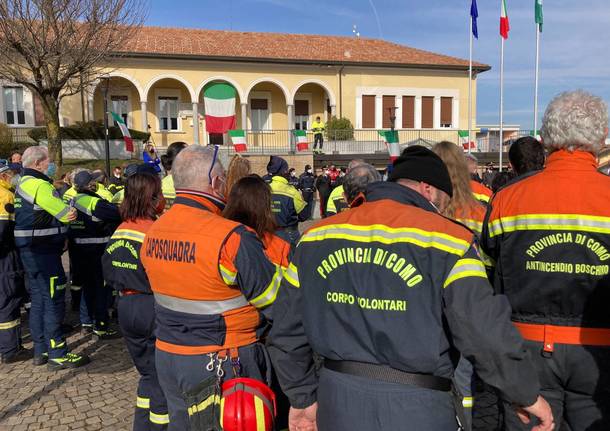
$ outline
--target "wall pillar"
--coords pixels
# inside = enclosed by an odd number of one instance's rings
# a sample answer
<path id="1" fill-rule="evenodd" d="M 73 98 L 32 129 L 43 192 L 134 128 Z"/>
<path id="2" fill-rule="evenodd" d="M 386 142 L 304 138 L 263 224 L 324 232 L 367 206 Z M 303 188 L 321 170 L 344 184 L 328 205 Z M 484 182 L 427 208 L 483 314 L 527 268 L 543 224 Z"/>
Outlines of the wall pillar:
<path id="1" fill-rule="evenodd" d="M 241 126 L 243 130 L 244 130 L 248 129 L 247 118 L 247 103 L 241 103 Z"/>
<path id="2" fill-rule="evenodd" d="M 140 101 L 141 109 L 141 131 L 145 133 L 149 132 L 148 131 L 148 118 L 147 113 L 148 115 L 147 105 L 147 101 Z"/>
<path id="3" fill-rule="evenodd" d="M 198 105 L 197 101 L 192 103 L 193 127 L 193 139 L 194 145 L 199 145 L 199 126 L 198 109 Z"/>

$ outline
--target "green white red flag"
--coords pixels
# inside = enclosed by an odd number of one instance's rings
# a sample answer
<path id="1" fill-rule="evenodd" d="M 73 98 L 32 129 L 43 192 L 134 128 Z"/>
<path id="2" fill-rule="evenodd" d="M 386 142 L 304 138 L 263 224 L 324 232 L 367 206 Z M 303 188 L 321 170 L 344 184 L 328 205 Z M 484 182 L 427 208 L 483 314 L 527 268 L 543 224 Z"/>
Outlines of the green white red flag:
<path id="1" fill-rule="evenodd" d="M 111 111 L 112 118 L 117 124 L 122 133 L 126 145 L 126 149 L 129 153 L 134 151 L 133 140 L 130 135 L 129 130 L 122 117 L 115 113 Z"/>
<path id="2" fill-rule="evenodd" d="M 304 130 L 295 130 L 294 132 L 296 139 L 296 147 L 297 151 L 306 151 L 309 149 L 306 131 Z"/>
<path id="3" fill-rule="evenodd" d="M 476 148 L 475 142 L 473 141 L 469 141 L 469 131 L 467 130 L 459 130 L 458 132 L 458 136 L 461 144 L 466 152 L 469 148 L 472 149 Z"/>
<path id="4" fill-rule="evenodd" d="M 206 127 L 207 133 L 217 133 L 222 134 L 236 127 L 235 105 L 236 103 L 236 91 L 234 87 L 229 84 L 223 83 L 213 83 L 204 90 L 204 98 Z"/>
<path id="5" fill-rule="evenodd" d="M 500 27 L 500 34 L 503 39 L 507 39 L 510 28 L 508 14 L 507 16 L 506 0 L 501 0 L 502 2 L 501 6 Z"/>
<path id="6" fill-rule="evenodd" d="M 539 32 L 542 32 L 543 22 L 543 0 L 535 0 L 535 23 L 539 25 L 538 26 Z"/>
<path id="7" fill-rule="evenodd" d="M 235 152 L 243 152 L 247 151 L 247 148 L 245 132 L 244 130 L 239 129 L 237 130 L 228 130 L 228 134 L 233 144 Z"/>
<path id="8" fill-rule="evenodd" d="M 398 137 L 398 131 L 379 131 L 379 134 L 385 142 L 390 158 L 392 162 L 400 156 L 401 150 Z"/>

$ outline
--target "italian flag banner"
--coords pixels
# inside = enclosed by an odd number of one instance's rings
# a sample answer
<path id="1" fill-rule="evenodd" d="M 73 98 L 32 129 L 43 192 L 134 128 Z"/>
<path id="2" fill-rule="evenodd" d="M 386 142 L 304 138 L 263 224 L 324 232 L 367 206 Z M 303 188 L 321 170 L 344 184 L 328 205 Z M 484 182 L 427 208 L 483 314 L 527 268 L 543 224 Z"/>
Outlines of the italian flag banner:
<path id="1" fill-rule="evenodd" d="M 294 132 L 296 139 L 296 147 L 297 151 L 306 151 L 309 149 L 308 144 L 307 136 L 305 130 L 295 130 Z"/>
<path id="2" fill-rule="evenodd" d="M 543 0 L 535 0 L 535 23 L 539 25 L 538 26 L 539 32 L 542 32 L 543 22 Z"/>
<path id="3" fill-rule="evenodd" d="M 130 135 L 129 129 L 123 120 L 117 113 L 111 112 L 112 118 L 117 124 L 121 131 L 124 140 L 126 145 L 126 149 L 129 153 L 134 151 L 133 140 Z"/>
<path id="4" fill-rule="evenodd" d="M 379 131 L 379 134 L 385 142 L 390 158 L 392 162 L 400 156 L 401 150 L 398 137 L 398 131 L 391 132 L 393 131 Z"/>
<path id="5" fill-rule="evenodd" d="M 539 141 L 541 140 L 540 132 L 539 128 L 538 130 L 530 130 L 529 136 L 533 137 Z"/>
<path id="6" fill-rule="evenodd" d="M 235 152 L 243 152 L 247 151 L 247 148 L 245 132 L 244 130 L 228 130 L 228 134 L 233 144 Z"/>
<path id="7" fill-rule="evenodd" d="M 469 136 L 468 130 L 459 130 L 458 132 L 458 136 L 461 144 L 462 144 L 464 150 L 472 149 L 476 148 L 475 141 L 470 141 L 469 143 Z"/>
<path id="8" fill-rule="evenodd" d="M 235 105 L 236 103 L 236 91 L 234 87 L 225 83 L 215 83 L 208 86 L 204 92 L 204 98 L 206 129 L 208 133 L 217 133 L 222 134 L 236 127 Z"/>
<path id="9" fill-rule="evenodd" d="M 506 0 L 501 0 L 502 2 L 501 6 L 500 29 L 500 34 L 503 39 L 507 39 L 510 28 L 508 15 L 507 14 L 506 4 Z"/>

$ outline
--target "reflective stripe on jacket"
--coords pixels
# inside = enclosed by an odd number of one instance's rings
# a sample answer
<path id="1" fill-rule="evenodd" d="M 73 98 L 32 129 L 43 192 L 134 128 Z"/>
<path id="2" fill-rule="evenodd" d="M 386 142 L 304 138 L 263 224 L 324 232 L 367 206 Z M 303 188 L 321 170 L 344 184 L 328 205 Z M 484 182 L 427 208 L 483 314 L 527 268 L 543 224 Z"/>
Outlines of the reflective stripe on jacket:
<path id="1" fill-rule="evenodd" d="M 326 209 L 327 214 L 331 215 L 339 213 L 350 208 L 346 201 L 343 195 L 344 193 L 344 189 L 343 185 L 339 185 L 333 189 L 329 197 Z"/>
<path id="2" fill-rule="evenodd" d="M 279 227 L 290 227 L 297 226 L 299 220 L 297 215 L 302 212 L 306 205 L 299 191 L 288 183 L 284 177 L 278 176 L 274 176 L 270 184 L 272 195 L 272 211 L 275 215 L 276 221 Z"/>
<path id="3" fill-rule="evenodd" d="M 493 194 L 493 193 L 489 188 L 475 180 L 470 180 L 470 184 L 474 197 L 482 203 L 487 204 Z"/>

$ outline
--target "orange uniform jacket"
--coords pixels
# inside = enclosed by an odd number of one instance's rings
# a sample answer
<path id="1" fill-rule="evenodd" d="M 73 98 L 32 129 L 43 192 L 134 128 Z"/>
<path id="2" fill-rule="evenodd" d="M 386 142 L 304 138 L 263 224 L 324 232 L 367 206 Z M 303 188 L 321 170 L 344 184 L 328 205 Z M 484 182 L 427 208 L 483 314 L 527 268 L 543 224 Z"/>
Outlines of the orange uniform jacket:
<path id="1" fill-rule="evenodd" d="M 455 219 L 461 223 L 467 226 L 480 238 L 486 213 L 486 209 L 483 205 L 477 204 L 476 206 L 464 209 L 459 209 L 455 211 Z"/>
<path id="2" fill-rule="evenodd" d="M 187 355 L 204 354 L 247 345 L 257 341 L 257 333 L 263 321 L 258 310 L 269 306 L 275 298 L 282 274 L 266 257 L 262 244 L 253 232 L 240 224 L 223 218 L 219 215 L 223 206 L 222 202 L 206 193 L 179 191 L 172 207 L 152 225 L 146 236 L 142 249 L 141 259 L 149 278 L 156 302 L 157 332 L 157 348 L 170 353 Z"/>
<path id="3" fill-rule="evenodd" d="M 496 291 L 507 295 L 512 305 L 513 319 L 518 322 L 562 326 L 576 326 L 598 328 L 610 328 L 610 314 L 607 309 L 610 302 L 610 178 L 598 172 L 596 160 L 592 154 L 580 151 L 570 152 L 561 150 L 554 152 L 549 156 L 544 170 L 508 185 L 498 191 L 491 202 L 482 242 L 483 249 L 496 262 L 494 285 Z"/>
<path id="4" fill-rule="evenodd" d="M 477 200 L 485 204 L 487 204 L 492 197 L 493 193 L 489 188 L 475 180 L 470 180 L 470 184 L 473 194 Z"/>

